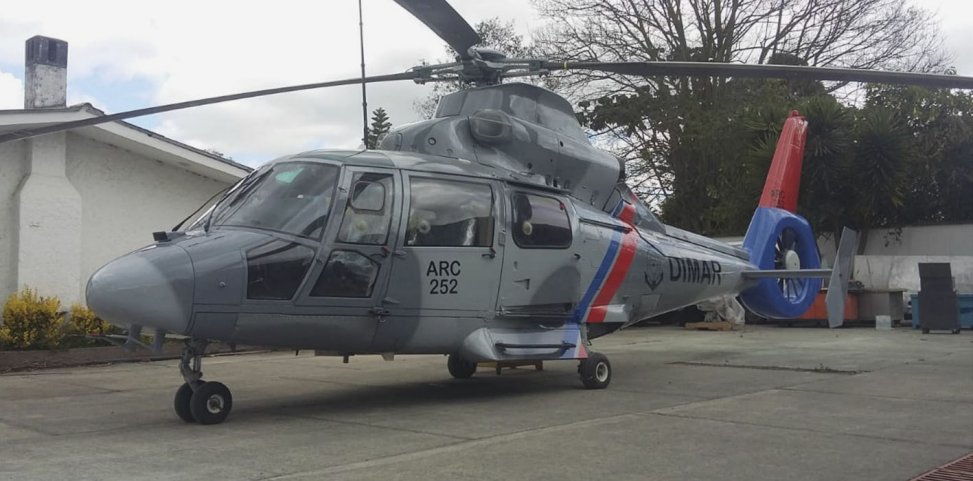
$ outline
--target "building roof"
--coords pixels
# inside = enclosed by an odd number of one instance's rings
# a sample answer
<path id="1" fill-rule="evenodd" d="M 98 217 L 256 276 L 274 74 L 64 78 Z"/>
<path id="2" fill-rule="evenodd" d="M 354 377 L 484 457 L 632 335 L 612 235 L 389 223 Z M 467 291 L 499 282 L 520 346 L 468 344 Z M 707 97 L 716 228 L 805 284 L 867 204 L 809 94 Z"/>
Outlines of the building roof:
<path id="1" fill-rule="evenodd" d="M 211 178 L 227 182 L 232 182 L 246 175 L 252 168 L 213 153 L 190 146 L 152 131 L 124 121 L 117 121 L 76 129 L 71 132 L 145 156 Z M 0 110 L 0 133 L 101 116 L 106 114 L 90 104 L 86 103 L 60 108 Z"/>

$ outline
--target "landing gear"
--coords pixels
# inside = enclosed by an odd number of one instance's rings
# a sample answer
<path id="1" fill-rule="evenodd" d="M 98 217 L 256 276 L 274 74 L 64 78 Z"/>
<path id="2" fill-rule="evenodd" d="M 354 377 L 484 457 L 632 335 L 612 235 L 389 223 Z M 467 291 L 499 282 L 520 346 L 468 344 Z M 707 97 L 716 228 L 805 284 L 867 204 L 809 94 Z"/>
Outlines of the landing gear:
<path id="1" fill-rule="evenodd" d="M 477 367 L 477 363 L 475 362 L 468 361 L 455 354 L 451 354 L 448 356 L 447 367 L 449 372 L 454 378 L 461 379 L 469 379 L 476 371 Z"/>
<path id="2" fill-rule="evenodd" d="M 579 365 L 578 370 L 582 383 L 586 389 L 603 389 L 607 387 L 611 380 L 611 365 L 607 357 L 602 353 L 591 352 L 588 358 L 582 360 Z"/>
<path id="3" fill-rule="evenodd" d="M 190 404 L 193 391 L 189 383 L 184 383 L 176 392 L 174 400 L 174 409 L 179 418 L 188 423 L 193 423 L 197 421 L 192 414 Z"/>
<path id="4" fill-rule="evenodd" d="M 232 397 L 230 391 L 224 384 L 217 382 L 203 382 L 193 393 L 190 403 L 190 408 L 193 418 L 199 423 L 204 425 L 217 424 L 223 422 L 228 415 L 232 407 Z"/>
<path id="5" fill-rule="evenodd" d="M 187 422 L 196 422 L 204 425 L 217 424 L 224 421 L 232 408 L 232 395 L 226 386 L 218 382 L 207 382 L 202 380 L 201 361 L 207 345 L 206 340 L 188 339 L 182 354 L 180 364 L 180 370 L 185 382 L 177 391 L 174 400 L 174 409 L 179 418 Z"/>

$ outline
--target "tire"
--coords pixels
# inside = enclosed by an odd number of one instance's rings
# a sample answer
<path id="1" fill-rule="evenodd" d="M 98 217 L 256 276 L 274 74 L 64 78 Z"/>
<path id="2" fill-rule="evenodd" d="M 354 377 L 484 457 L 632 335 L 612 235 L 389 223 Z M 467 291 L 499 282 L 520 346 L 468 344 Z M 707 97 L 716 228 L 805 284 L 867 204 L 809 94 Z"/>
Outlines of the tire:
<path id="1" fill-rule="evenodd" d="M 205 382 L 195 390 L 191 397 L 190 406 L 192 415 L 199 424 L 205 425 L 218 424 L 225 420 L 232 408 L 232 396 L 228 388 L 220 382 Z"/>
<path id="2" fill-rule="evenodd" d="M 452 377 L 459 379 L 469 379 L 476 371 L 477 367 L 477 363 L 465 360 L 454 354 L 448 356 L 447 366 L 448 370 Z"/>
<path id="3" fill-rule="evenodd" d="M 191 412 L 191 399 L 193 394 L 193 390 L 188 383 L 184 383 L 176 392 L 174 399 L 174 409 L 179 418 L 188 423 L 195 423 L 196 421 Z"/>
<path id="4" fill-rule="evenodd" d="M 609 385 L 612 376 L 611 365 L 607 357 L 600 353 L 591 353 L 588 358 L 584 359 L 579 366 L 579 372 L 582 383 L 586 389 L 604 389 Z"/>

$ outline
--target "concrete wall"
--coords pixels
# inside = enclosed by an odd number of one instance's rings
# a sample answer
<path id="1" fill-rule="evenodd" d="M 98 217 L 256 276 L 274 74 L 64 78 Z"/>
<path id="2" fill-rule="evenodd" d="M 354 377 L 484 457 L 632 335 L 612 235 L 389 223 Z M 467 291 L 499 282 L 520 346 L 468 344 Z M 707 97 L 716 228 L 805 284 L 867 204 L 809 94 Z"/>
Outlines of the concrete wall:
<path id="1" fill-rule="evenodd" d="M 28 285 L 37 289 L 40 294 L 60 296 L 65 308 L 75 301 L 82 300 L 87 280 L 96 269 L 110 260 L 152 242 L 152 232 L 171 228 L 227 184 L 103 143 L 70 133 L 63 136 L 65 146 L 63 175 L 49 175 L 31 171 L 31 149 L 27 141 L 0 144 L 0 304 L 21 286 Z M 75 199 L 57 212 L 34 212 L 40 208 L 50 208 L 56 198 Z"/>
<path id="2" fill-rule="evenodd" d="M 25 157 L 26 143 L 22 141 L 0 144 L 0 304 L 4 301 L 9 294 L 17 289 L 18 209 L 15 200 L 20 185 L 27 170 Z"/>
<path id="3" fill-rule="evenodd" d="M 862 254 L 855 257 L 854 279 L 863 283 L 866 288 L 883 289 L 904 289 L 916 293 L 919 289 L 918 262 L 950 262 L 957 292 L 963 293 L 973 293 L 973 224 L 956 225 L 920 226 L 905 227 L 899 232 L 882 229 L 871 230 L 865 238 Z M 834 242 L 830 239 L 818 239 L 824 259 L 830 265 L 834 257 Z"/>
<path id="4" fill-rule="evenodd" d="M 152 232 L 170 229 L 227 184 L 214 180 L 74 134 L 69 134 L 67 146 L 67 177 L 82 196 L 82 259 L 79 273 L 82 291 L 91 274 L 108 261 L 135 249 L 152 243 Z"/>

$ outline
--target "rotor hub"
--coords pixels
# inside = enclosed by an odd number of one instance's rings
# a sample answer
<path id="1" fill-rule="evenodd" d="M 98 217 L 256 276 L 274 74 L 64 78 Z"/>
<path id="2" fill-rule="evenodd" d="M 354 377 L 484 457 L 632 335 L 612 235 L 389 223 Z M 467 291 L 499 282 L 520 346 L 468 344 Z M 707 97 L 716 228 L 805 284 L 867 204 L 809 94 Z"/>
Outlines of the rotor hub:
<path id="1" fill-rule="evenodd" d="M 784 268 L 787 270 L 801 270 L 801 260 L 799 254 L 794 250 L 787 250 L 784 254 L 783 258 L 784 262 Z"/>

